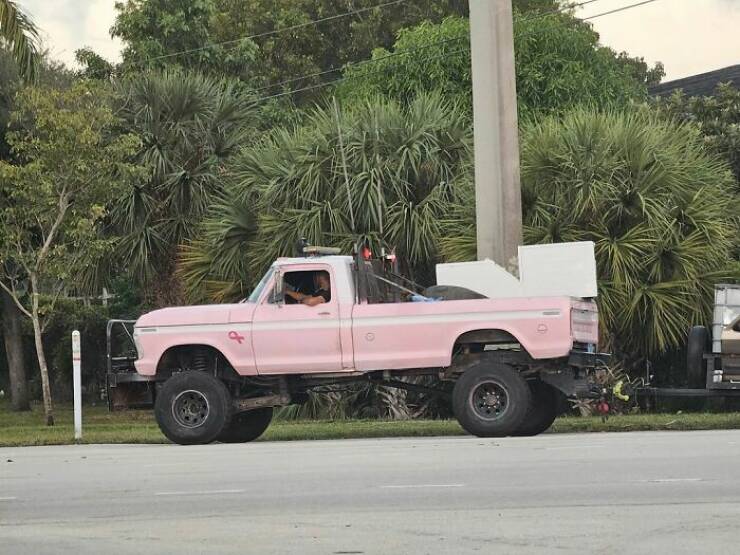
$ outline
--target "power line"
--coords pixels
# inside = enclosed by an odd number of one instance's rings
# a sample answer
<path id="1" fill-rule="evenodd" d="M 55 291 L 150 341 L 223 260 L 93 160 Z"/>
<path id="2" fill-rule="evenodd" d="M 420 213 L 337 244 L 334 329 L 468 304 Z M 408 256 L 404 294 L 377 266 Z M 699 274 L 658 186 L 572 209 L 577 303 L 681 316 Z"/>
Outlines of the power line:
<path id="1" fill-rule="evenodd" d="M 644 0 L 644 1 L 614 9 L 587 17 L 581 19 L 585 21 L 612 14 L 628 10 L 634 8 L 642 6 L 656 1 L 658 0 Z"/>
<path id="2" fill-rule="evenodd" d="M 343 81 L 375 74 L 387 71 L 388 67 L 383 67 L 376 70 L 361 73 L 354 75 L 345 76 L 337 79 L 304 87 L 262 97 L 255 100 L 256 103 L 260 103 L 270 99 L 276 98 L 316 89 L 336 84 Z M 467 52 L 470 50 L 462 48 L 458 50 L 433 56 L 422 58 L 419 62 L 426 62 L 445 57 Z"/>
<path id="3" fill-rule="evenodd" d="M 402 3 L 409 0 L 391 0 L 386 2 L 367 7 L 354 10 L 286 27 L 279 28 L 251 35 L 225 41 L 210 44 L 190 49 L 174 52 L 152 57 L 142 61 L 144 62 L 150 62 L 205 50 L 216 47 L 239 43 L 245 41 L 274 35 L 299 29 L 363 13 L 377 9 L 384 8 Z"/>
<path id="4" fill-rule="evenodd" d="M 563 6 L 542 12 L 536 12 L 532 15 L 520 19 L 519 22 L 527 22 L 542 18 L 565 13 L 570 10 L 582 7 L 603 0 L 585 0 L 580 2 L 564 5 Z"/>
<path id="5" fill-rule="evenodd" d="M 352 68 L 382 61 L 391 58 L 408 54 L 443 44 L 465 40 L 468 37 L 456 37 L 425 44 L 419 46 L 398 51 L 376 58 L 372 58 L 355 62 L 349 63 L 339 67 L 335 67 L 315 73 L 307 74 L 291 78 L 255 89 L 255 92 L 277 87 L 294 82 L 314 77 L 322 76 L 328 74 Z"/>
<path id="6" fill-rule="evenodd" d="M 311 78 L 318 77 L 355 67 L 378 62 L 398 56 L 407 55 L 416 51 L 423 50 L 446 43 L 455 42 L 466 40 L 467 37 L 453 37 L 455 38 L 446 39 L 429 43 L 423 45 L 394 52 L 384 56 L 350 63 L 339 67 L 334 67 L 321 71 L 290 78 L 285 80 L 257 88 L 254 92 L 258 92 Z M 585 0 L 581 2 L 565 5 L 565 6 L 544 12 L 540 12 L 534 16 L 522 18 L 521 21 L 525 22 L 552 15 L 563 13 L 568 10 L 573 9 L 597 2 L 602 0 Z"/>
<path id="7" fill-rule="evenodd" d="M 235 45 L 244 41 L 270 36 L 346 17 L 352 16 L 402 3 L 409 0 L 390 0 L 390 1 L 363 8 L 342 13 L 290 26 L 219 42 L 209 44 L 199 47 L 169 53 L 148 58 L 134 63 L 136 65 L 153 62 L 159 60 L 206 50 L 220 46 Z M 601 0 L 584 0 L 584 1 L 564 6 L 548 12 L 541 12 L 534 18 L 546 15 L 561 13 L 566 10 L 581 7 Z M 342 68 L 333 68 L 317 73 L 305 77 L 319 76 L 337 71 Z M 265 86 L 256 90 L 262 90 L 287 83 L 293 80 Z M 522 21 L 529 21 L 528 17 Z"/>
<path id="8" fill-rule="evenodd" d="M 291 78 L 280 82 L 258 88 L 256 92 L 299 81 L 332 73 L 339 71 L 382 61 L 386 59 L 408 54 L 442 44 L 464 40 L 466 37 L 455 37 L 396 52 L 377 58 L 373 58 L 345 65 L 341 68 L 335 68 Z M 378 70 L 360 73 L 356 75 L 345 76 L 332 80 L 261 97 L 255 100 L 259 103 L 272 99 L 318 89 L 337 84 L 345 80 L 371 75 L 387 71 L 387 66 Z M 569 10 L 597 2 L 602 0 L 586 0 L 545 12 L 541 12 L 533 16 L 521 19 L 520 22 L 527 22 L 550 16 L 564 13 Z M 421 59 L 421 63 L 457 54 L 468 52 L 470 50 L 465 48 L 459 50 Z M 649 0 L 638 4 L 625 7 L 618 10 L 619 11 L 654 1 Z M 593 17 L 597 17 L 608 14 L 606 12 Z"/>
<path id="9" fill-rule="evenodd" d="M 409 0 L 393 0 L 387 2 L 295 25 L 227 41 L 215 43 L 192 49 L 175 52 L 150 58 L 145 61 L 149 62 L 204 50 L 218 46 L 222 46 L 256 38 L 260 38 L 323 23 L 329 21 L 362 13 L 376 9 L 399 4 Z M 311 78 L 325 75 L 352 68 L 379 62 L 393 57 L 402 56 L 443 44 L 464 40 L 464 37 L 454 37 L 391 53 L 378 58 L 372 58 L 317 72 L 306 74 L 261 87 L 254 90 L 257 92 Z M 345 80 L 379 73 L 389 69 L 385 67 L 378 70 L 343 77 L 325 82 L 261 97 L 255 100 L 258 104 L 267 100 L 334 85 Z M 597 2 L 602 0 L 584 0 L 584 1 L 567 5 L 547 12 L 541 12 L 529 17 L 525 17 L 519 21 L 526 22 L 550 16 L 564 13 L 569 10 Z M 640 2 L 584 18 L 582 20 L 588 20 L 635 8 L 658 0 L 645 0 Z M 422 59 L 418 62 L 425 62 L 456 54 L 467 52 L 467 48 Z"/>

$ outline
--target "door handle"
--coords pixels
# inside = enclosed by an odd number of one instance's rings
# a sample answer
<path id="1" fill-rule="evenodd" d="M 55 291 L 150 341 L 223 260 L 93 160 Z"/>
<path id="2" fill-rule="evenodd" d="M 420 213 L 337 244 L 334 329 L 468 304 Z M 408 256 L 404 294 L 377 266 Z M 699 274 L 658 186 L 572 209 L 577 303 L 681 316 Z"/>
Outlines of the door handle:
<path id="1" fill-rule="evenodd" d="M 321 316 L 328 316 L 332 314 L 329 312 L 319 312 L 318 315 Z"/>

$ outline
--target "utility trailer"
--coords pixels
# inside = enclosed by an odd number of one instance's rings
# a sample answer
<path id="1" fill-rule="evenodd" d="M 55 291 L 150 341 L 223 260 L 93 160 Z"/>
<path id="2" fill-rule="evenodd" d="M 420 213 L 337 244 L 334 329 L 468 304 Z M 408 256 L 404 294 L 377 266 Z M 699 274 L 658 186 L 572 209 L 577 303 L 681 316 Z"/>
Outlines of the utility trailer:
<path id="1" fill-rule="evenodd" d="M 711 398 L 734 397 L 740 396 L 740 284 L 718 284 L 715 288 L 713 317 L 710 330 L 704 326 L 695 326 L 688 332 L 686 366 L 689 388 L 663 388 L 647 386 L 636 388 L 634 393 L 639 397 Z"/>

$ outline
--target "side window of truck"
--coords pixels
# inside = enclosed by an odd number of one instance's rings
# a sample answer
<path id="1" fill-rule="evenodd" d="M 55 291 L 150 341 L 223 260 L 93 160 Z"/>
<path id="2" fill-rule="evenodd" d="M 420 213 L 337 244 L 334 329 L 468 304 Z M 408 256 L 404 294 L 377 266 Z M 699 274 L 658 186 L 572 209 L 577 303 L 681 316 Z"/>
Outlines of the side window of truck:
<path id="1" fill-rule="evenodd" d="M 286 305 L 291 304 L 306 304 L 305 299 L 310 298 L 320 298 L 324 301 L 318 301 L 314 300 L 311 304 L 322 303 L 329 303 L 332 297 L 331 290 L 331 278 L 328 271 L 320 270 L 311 270 L 309 271 L 293 271 L 287 272 L 282 275 L 283 282 L 282 287 L 284 300 L 283 301 Z M 271 293 L 268 297 L 268 302 L 275 302 L 274 297 Z"/>

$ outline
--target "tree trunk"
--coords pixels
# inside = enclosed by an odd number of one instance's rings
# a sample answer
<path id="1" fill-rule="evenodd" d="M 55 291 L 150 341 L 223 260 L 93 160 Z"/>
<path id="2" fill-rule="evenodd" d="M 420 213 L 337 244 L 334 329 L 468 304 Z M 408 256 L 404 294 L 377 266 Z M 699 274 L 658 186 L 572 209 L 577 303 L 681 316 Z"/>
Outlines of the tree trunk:
<path id="1" fill-rule="evenodd" d="M 25 411 L 30 410 L 25 360 L 22 342 L 21 325 L 21 314 L 14 301 L 5 290 L 1 290 L 1 297 L 3 329 L 4 340 L 9 373 L 11 404 L 11 411 Z"/>
<path id="2" fill-rule="evenodd" d="M 37 355 L 42 381 L 42 388 L 46 425 L 49 426 L 54 426 L 53 406 L 47 365 L 44 352 L 42 340 L 42 333 L 39 314 L 38 280 L 36 275 L 31 273 L 30 277 L 32 298 L 32 309 L 31 318 L 33 326 L 35 343 Z"/>

